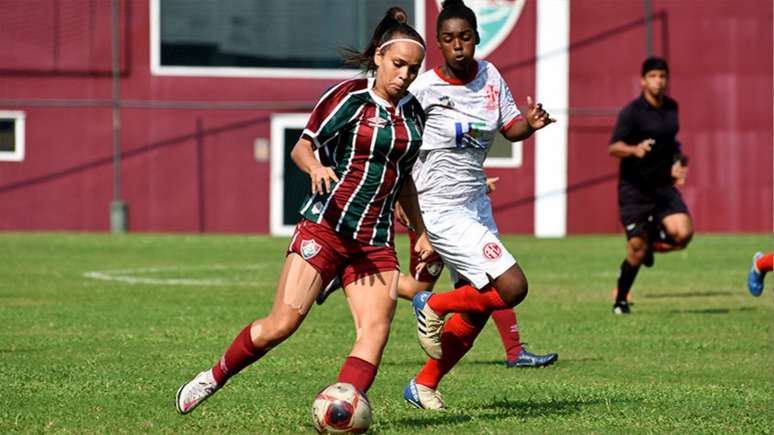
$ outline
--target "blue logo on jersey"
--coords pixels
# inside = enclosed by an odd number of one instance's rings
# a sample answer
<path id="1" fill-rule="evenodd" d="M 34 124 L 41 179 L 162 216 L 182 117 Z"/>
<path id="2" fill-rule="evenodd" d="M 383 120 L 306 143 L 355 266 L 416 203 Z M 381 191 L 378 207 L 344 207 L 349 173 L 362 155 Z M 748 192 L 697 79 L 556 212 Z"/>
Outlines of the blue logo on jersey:
<path id="1" fill-rule="evenodd" d="M 481 122 L 466 122 L 468 123 L 455 122 L 455 143 L 457 148 L 466 147 L 484 148 L 484 146 L 480 143 L 478 139 L 481 130 L 484 130 L 485 124 Z"/>

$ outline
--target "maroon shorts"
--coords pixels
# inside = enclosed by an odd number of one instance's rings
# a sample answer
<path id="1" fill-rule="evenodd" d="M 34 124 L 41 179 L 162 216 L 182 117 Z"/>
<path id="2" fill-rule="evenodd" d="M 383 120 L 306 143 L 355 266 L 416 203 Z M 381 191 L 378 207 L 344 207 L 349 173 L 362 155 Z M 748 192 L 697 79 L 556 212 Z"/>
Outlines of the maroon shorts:
<path id="1" fill-rule="evenodd" d="M 378 273 L 399 270 L 399 265 L 394 248 L 387 246 L 374 246 L 366 244 L 339 234 L 324 224 L 318 224 L 303 218 L 296 226 L 288 251 L 298 254 L 308 263 L 318 271 L 325 286 L 336 276 L 340 277 L 342 288 L 358 279 Z"/>
<path id="2" fill-rule="evenodd" d="M 417 236 L 416 232 L 410 229 L 408 230 L 409 235 L 410 245 L 409 249 L 410 253 L 410 273 L 416 281 L 428 283 L 433 283 L 437 281 L 444 267 L 444 264 L 439 254 L 435 253 L 426 260 L 426 265 L 420 272 L 416 272 L 416 268 L 420 261 L 418 255 L 414 250 Z"/>

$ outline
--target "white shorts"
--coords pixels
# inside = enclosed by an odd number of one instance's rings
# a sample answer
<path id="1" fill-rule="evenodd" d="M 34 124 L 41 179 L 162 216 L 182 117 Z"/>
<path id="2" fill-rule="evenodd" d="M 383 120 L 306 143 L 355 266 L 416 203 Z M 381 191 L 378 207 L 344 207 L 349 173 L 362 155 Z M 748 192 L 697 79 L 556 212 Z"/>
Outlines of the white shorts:
<path id="1" fill-rule="evenodd" d="M 467 279 L 474 287 L 481 289 L 505 272 L 515 264 L 516 260 L 501 243 L 492 213 L 490 199 L 484 195 L 481 199 L 465 206 L 458 206 L 443 210 L 429 210 L 422 213 L 428 237 L 435 250 L 441 257 L 452 275 L 452 281 L 456 282 L 461 277 Z"/>

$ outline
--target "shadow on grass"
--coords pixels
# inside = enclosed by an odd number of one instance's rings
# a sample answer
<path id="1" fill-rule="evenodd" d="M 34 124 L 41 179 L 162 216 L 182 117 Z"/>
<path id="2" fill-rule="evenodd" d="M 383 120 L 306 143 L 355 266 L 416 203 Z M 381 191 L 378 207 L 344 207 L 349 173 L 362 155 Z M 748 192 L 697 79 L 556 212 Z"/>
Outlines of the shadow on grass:
<path id="1" fill-rule="evenodd" d="M 42 348 L 0 348 L 0 354 L 2 354 L 9 353 L 7 354 L 16 353 L 26 353 L 41 352 L 46 350 L 48 349 Z"/>
<path id="2" fill-rule="evenodd" d="M 756 307 L 742 307 L 738 308 L 717 308 L 695 309 L 673 310 L 666 311 L 667 313 L 674 314 L 702 314 L 700 315 L 709 314 L 728 314 L 732 312 L 742 312 L 755 311 L 759 309 Z"/>
<path id="3" fill-rule="evenodd" d="M 496 399 L 463 409 L 465 414 L 460 414 L 453 411 L 431 413 L 426 411 L 420 411 L 423 415 L 404 418 L 394 421 L 394 426 L 401 428 L 421 429 L 427 427 L 442 425 L 452 425 L 464 423 L 474 419 L 478 421 L 487 420 L 499 420 L 503 418 L 515 417 L 520 419 L 550 416 L 565 416 L 580 412 L 585 407 L 596 406 L 605 402 L 601 399 L 587 400 L 559 400 L 545 401 Z"/>
<path id="4" fill-rule="evenodd" d="M 656 299 L 679 298 L 697 298 L 704 297 L 727 296 L 732 296 L 740 294 L 738 291 L 705 291 L 703 292 L 696 292 L 674 293 L 645 294 L 641 297 L 648 299 Z"/>

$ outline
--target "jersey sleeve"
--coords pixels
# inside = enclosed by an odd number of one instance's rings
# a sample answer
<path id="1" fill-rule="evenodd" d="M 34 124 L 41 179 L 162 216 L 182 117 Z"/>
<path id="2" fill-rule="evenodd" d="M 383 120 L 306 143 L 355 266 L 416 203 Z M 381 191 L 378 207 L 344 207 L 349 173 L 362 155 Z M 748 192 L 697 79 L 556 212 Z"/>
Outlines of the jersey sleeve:
<path id="1" fill-rule="evenodd" d="M 342 130 L 354 117 L 360 108 L 360 105 L 353 96 L 353 92 L 363 88 L 362 80 L 351 80 L 340 83 L 329 90 L 323 95 L 314 108 L 307 123 L 302 135 L 311 139 L 317 149 L 338 136 Z"/>
<path id="2" fill-rule="evenodd" d="M 408 89 L 409 93 L 411 93 L 419 103 L 421 107 L 425 107 L 427 95 L 427 87 L 423 76 L 421 76 L 411 84 Z"/>
<path id="3" fill-rule="evenodd" d="M 499 106 L 500 116 L 498 128 L 501 132 L 505 132 L 517 121 L 522 118 L 521 114 L 518 108 L 507 84 L 503 78 L 498 73 L 499 89 Z"/>
<path id="4" fill-rule="evenodd" d="M 630 106 L 628 106 L 622 110 L 619 115 L 610 140 L 610 144 L 620 141 L 630 144 L 632 141 L 631 137 L 634 129 L 632 115 Z"/>

